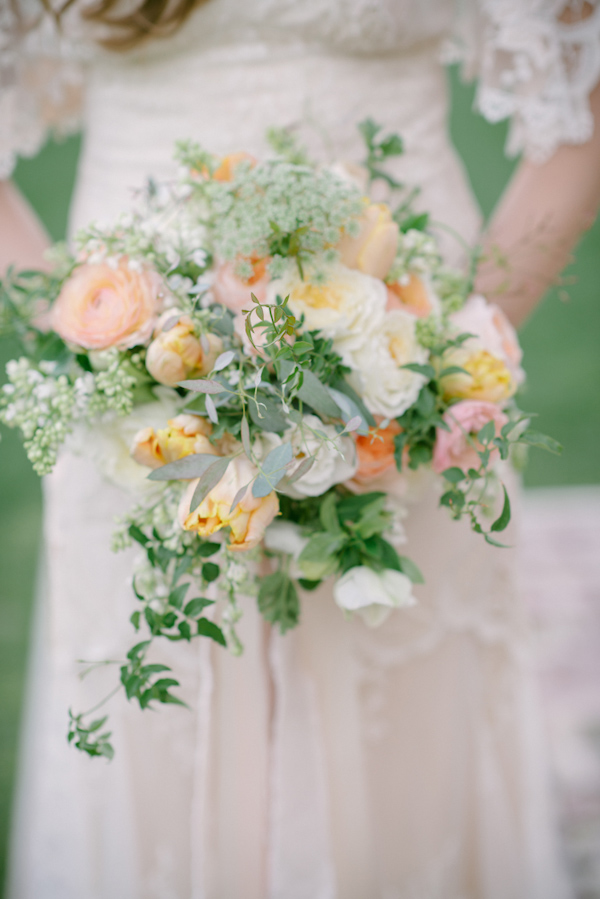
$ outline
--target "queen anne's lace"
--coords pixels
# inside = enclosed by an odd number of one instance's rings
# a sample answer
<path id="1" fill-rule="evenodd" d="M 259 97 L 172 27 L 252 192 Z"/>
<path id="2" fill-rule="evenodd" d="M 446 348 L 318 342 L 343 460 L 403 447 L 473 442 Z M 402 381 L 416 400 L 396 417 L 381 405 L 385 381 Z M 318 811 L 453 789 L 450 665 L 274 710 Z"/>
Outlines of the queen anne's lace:
<path id="1" fill-rule="evenodd" d="M 491 122 L 512 118 L 507 148 L 508 155 L 524 154 L 538 163 L 550 157 L 561 144 L 580 144 L 590 139 L 594 125 L 588 97 L 600 77 L 600 6 L 597 1 L 566 0 L 479 0 L 479 10 L 465 10 L 458 22 L 449 58 L 464 63 L 467 76 L 479 78 L 476 100 L 477 109 Z"/>

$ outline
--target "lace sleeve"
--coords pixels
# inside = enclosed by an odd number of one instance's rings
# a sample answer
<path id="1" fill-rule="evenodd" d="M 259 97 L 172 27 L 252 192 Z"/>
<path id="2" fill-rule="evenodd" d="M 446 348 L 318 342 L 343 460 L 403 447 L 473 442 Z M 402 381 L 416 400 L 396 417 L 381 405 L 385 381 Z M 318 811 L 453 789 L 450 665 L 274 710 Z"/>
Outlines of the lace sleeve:
<path id="1" fill-rule="evenodd" d="M 600 77 L 600 0 L 472 0 L 472 7 L 463 5 L 452 42 L 447 49 L 446 60 L 462 62 L 465 77 L 478 77 L 475 106 L 489 122 L 511 118 L 511 123 L 506 150 L 509 155 L 521 153 L 536 162 L 545 161 L 562 144 L 579 144 L 591 139 L 594 123 L 588 97 Z"/>
<path id="2" fill-rule="evenodd" d="M 0 178 L 9 177 L 18 155 L 33 155 L 39 150 L 49 131 L 65 134 L 77 130 L 81 108 L 83 72 L 81 65 L 51 19 L 43 14 L 39 15 L 33 28 L 26 27 L 28 10 L 24 8 L 27 4 L 17 1 L 19 6 L 0 0 Z"/>

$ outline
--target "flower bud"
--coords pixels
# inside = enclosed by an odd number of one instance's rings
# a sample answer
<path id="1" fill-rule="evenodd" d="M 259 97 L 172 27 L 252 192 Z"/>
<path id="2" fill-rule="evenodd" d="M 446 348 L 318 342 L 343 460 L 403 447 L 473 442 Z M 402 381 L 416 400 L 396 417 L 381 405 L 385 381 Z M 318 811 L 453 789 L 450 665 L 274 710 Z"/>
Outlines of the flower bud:
<path id="1" fill-rule="evenodd" d="M 177 314 L 175 310 L 168 310 L 160 318 L 153 340 L 146 351 L 146 368 L 155 380 L 164 385 L 173 387 L 183 380 L 207 374 L 212 368 L 223 347 L 221 339 L 214 334 L 206 334 L 204 342 L 196 336 L 192 321 L 188 316 L 182 315 L 173 327 L 163 331 L 164 325 Z"/>

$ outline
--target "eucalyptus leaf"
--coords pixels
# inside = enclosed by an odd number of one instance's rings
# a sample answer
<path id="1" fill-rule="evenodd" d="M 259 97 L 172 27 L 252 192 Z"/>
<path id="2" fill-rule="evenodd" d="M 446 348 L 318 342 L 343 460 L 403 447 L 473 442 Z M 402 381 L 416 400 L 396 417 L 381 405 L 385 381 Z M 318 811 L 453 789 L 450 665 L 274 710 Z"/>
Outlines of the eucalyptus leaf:
<path id="1" fill-rule="evenodd" d="M 225 473 L 231 460 L 231 457 L 212 457 L 216 460 L 209 466 L 201 477 L 195 490 L 190 505 L 190 511 L 196 510 L 211 490 L 217 485 Z"/>
<path id="2" fill-rule="evenodd" d="M 275 447 L 266 457 L 262 464 L 262 471 L 255 480 L 252 489 L 253 495 L 258 498 L 266 496 L 275 488 L 286 472 L 286 466 L 293 460 L 293 451 L 291 443 L 287 442 Z"/>
<path id="3" fill-rule="evenodd" d="M 259 391 L 256 402 L 251 398 L 248 405 L 250 417 L 255 425 L 265 431 L 279 433 L 286 430 L 288 423 L 284 415 L 281 404 L 272 398 Z"/>
<path id="4" fill-rule="evenodd" d="M 178 386 L 194 392 L 206 394 L 218 394 L 224 392 L 227 388 L 220 382 L 212 379 L 204 378 L 200 378 L 196 379 L 190 379 L 179 382 Z"/>
<path id="5" fill-rule="evenodd" d="M 229 510 L 231 514 L 244 497 L 251 483 L 249 482 L 238 490 L 233 500 Z"/>
<path id="6" fill-rule="evenodd" d="M 232 350 L 228 350 L 220 354 L 217 358 L 214 364 L 212 371 L 214 372 L 218 372 L 226 368 L 236 357 L 236 353 Z"/>
<path id="7" fill-rule="evenodd" d="M 544 449 L 552 453 L 557 455 L 561 454 L 563 448 L 560 443 L 548 436 L 538 432 L 530 430 L 526 430 L 519 438 L 519 441 L 538 448 Z"/>
<path id="8" fill-rule="evenodd" d="M 422 584 L 426 582 L 423 575 L 419 568 L 413 560 L 405 556 L 399 556 L 399 560 L 402 572 L 415 584 Z"/>
<path id="9" fill-rule="evenodd" d="M 207 469 L 213 464 L 218 457 L 211 454 L 191 454 L 173 462 L 167 464 L 150 472 L 147 479 L 159 481 L 193 479 L 202 476 Z"/>
<path id="10" fill-rule="evenodd" d="M 304 379 L 302 385 L 297 393 L 299 399 L 311 406 L 319 415 L 327 417 L 339 418 L 343 418 L 341 409 L 333 399 L 327 389 L 321 382 L 318 377 L 308 370 L 302 369 Z"/>
<path id="11" fill-rule="evenodd" d="M 218 424 L 218 416 L 215 404 L 211 396 L 207 394 L 205 400 L 206 409 L 208 416 L 210 420 L 213 424 Z"/>
<path id="12" fill-rule="evenodd" d="M 311 469 L 315 462 L 315 456 L 306 456 L 292 473 L 287 476 L 287 480 L 289 484 L 292 484 L 305 475 Z"/>

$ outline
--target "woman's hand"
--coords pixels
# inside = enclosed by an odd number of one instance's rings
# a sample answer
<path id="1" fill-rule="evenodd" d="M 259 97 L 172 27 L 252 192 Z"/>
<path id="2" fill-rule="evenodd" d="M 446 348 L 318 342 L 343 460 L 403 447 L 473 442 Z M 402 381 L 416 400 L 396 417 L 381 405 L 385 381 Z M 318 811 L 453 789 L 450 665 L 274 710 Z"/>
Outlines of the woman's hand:
<path id="1" fill-rule="evenodd" d="M 593 92 L 590 99 L 596 125 L 592 139 L 587 144 L 561 147 L 550 160 L 540 165 L 525 161 L 521 164 L 500 201 L 484 239 L 484 255 L 476 281 L 476 289 L 502 308 L 514 325 L 520 326 L 569 261 L 572 250 L 583 231 L 592 226 L 600 203 L 600 83 Z"/>
<path id="2" fill-rule="evenodd" d="M 8 181 L 0 181 L 0 277 L 2 277 L 9 265 L 14 265 L 18 268 L 28 268 L 43 269 L 48 267 L 42 255 L 49 244 L 49 239 L 43 227 L 28 204 L 13 184 Z"/>

